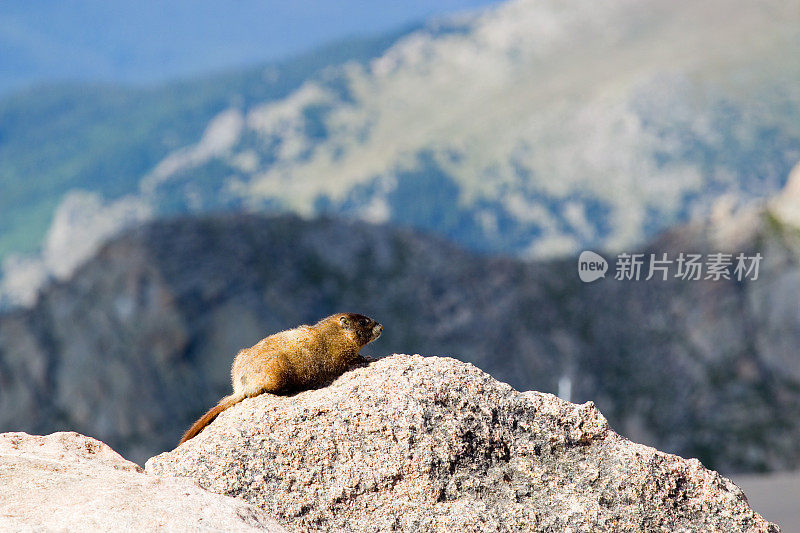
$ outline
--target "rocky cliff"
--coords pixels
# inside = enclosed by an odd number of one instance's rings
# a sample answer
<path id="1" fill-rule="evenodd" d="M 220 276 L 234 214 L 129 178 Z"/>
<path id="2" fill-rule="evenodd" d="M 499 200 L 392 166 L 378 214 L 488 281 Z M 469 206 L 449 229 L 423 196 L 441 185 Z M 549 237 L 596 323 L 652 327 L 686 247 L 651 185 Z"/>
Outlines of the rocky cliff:
<path id="1" fill-rule="evenodd" d="M 520 393 L 470 365 L 448 358 L 395 355 L 346 373 L 327 387 L 286 397 L 264 394 L 230 408 L 200 434 L 177 449 L 148 460 L 146 470 L 152 474 L 191 477 L 211 491 L 237 497 L 268 511 L 292 531 L 754 531 L 778 531 L 748 507 L 746 497 L 731 481 L 703 467 L 698 460 L 685 460 L 629 441 L 616 434 L 593 404 L 576 405 L 539 392 Z"/>
<path id="2" fill-rule="evenodd" d="M 269 333 L 346 309 L 373 315 L 387 326 L 383 337 L 365 351 L 374 355 L 395 352 L 435 353 L 463 358 L 517 388 L 556 392 L 559 382 L 570 383 L 573 400 L 595 400 L 620 433 L 726 471 L 792 468 L 800 464 L 800 363 L 794 350 L 800 325 L 795 303 L 800 299 L 800 235 L 783 210 L 768 208 L 727 215 L 673 231 L 651 245 L 652 251 L 760 250 L 764 257 L 759 281 L 685 281 L 615 282 L 612 278 L 585 285 L 578 280 L 575 262 L 530 263 L 471 254 L 437 239 L 385 227 L 326 219 L 307 221 L 292 217 L 228 216 L 155 222 L 138 228 L 109 243 L 70 280 L 47 287 L 34 308 L 0 315 L 0 429 L 41 433 L 69 429 L 98 437 L 138 462 L 173 446 L 183 429 L 229 390 L 229 367 L 234 354 Z"/>

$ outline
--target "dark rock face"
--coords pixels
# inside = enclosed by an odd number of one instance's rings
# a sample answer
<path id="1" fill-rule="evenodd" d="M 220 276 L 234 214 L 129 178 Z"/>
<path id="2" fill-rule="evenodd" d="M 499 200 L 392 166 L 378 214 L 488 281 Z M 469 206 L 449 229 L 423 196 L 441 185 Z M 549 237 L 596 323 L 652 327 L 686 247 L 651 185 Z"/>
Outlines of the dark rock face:
<path id="1" fill-rule="evenodd" d="M 287 397 L 264 394 L 235 405 L 193 439 L 177 449 L 149 459 L 146 468 L 149 474 L 192 477 L 212 492 L 236 496 L 266 510 L 290 529 L 306 531 L 717 531 L 778 531 L 748 507 L 744 494 L 732 482 L 700 464 L 628 441 L 612 431 L 594 404 L 575 405 L 548 394 L 516 391 L 468 364 L 447 358 L 395 355 L 346 373 L 327 387 Z"/>
<path id="2" fill-rule="evenodd" d="M 665 253 L 674 258 L 681 252 L 742 252 L 763 255 L 758 280 L 686 281 L 672 279 L 668 281 L 604 283 L 588 287 L 571 305 L 574 318 L 588 316 L 576 310 L 581 303 L 593 312 L 584 323 L 581 368 L 593 370 L 582 375 L 592 383 L 584 386 L 619 431 L 635 440 L 657 442 L 660 447 L 698 458 L 723 470 L 795 469 L 800 463 L 797 416 L 800 411 L 800 362 L 796 348 L 800 342 L 800 316 L 796 302 L 800 301 L 800 231 L 775 219 L 768 211 L 754 210 L 715 223 L 699 223 L 672 231 L 649 245 L 644 252 Z"/>
<path id="3" fill-rule="evenodd" d="M 790 468 L 800 465 L 800 363 L 794 350 L 800 325 L 795 303 L 800 300 L 798 231 L 776 223 L 763 213 L 748 222 L 744 242 L 727 245 L 760 250 L 765 257 L 759 282 L 579 282 L 573 262 L 533 263 L 472 255 L 440 240 L 378 226 L 329 220 L 306 221 L 292 217 L 235 216 L 158 222 L 143 226 L 108 244 L 68 282 L 48 287 L 34 309 L 0 315 L 0 429 L 45 433 L 69 428 L 102 439 L 136 462 L 174 446 L 185 427 L 230 390 L 229 371 L 235 352 L 271 333 L 341 311 L 362 312 L 385 324 L 384 336 L 364 352 L 373 355 L 396 352 L 450 355 L 470 362 L 517 388 L 555 392 L 562 377 L 571 379 L 574 401 L 594 400 L 620 433 L 726 471 Z M 718 249 L 719 243 L 702 238 L 714 228 L 697 227 L 678 230 L 652 246 L 655 251 Z"/>

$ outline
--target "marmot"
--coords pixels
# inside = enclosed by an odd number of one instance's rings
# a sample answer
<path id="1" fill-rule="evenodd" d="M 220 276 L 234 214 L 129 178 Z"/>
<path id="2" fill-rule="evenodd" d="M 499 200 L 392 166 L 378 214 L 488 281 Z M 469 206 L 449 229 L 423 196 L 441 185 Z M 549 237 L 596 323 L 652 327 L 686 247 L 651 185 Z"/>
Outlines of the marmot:
<path id="1" fill-rule="evenodd" d="M 233 361 L 231 372 L 233 394 L 225 397 L 198 420 L 183 436 L 179 445 L 195 436 L 223 411 L 248 397 L 254 397 L 264 392 L 283 393 L 306 389 L 321 385 L 339 376 L 360 357 L 359 350 L 365 345 L 379 337 L 382 332 L 382 325 L 370 318 L 360 314 L 340 313 L 328 317 L 311 326 L 304 325 L 268 336 L 250 348 L 240 350 Z"/>

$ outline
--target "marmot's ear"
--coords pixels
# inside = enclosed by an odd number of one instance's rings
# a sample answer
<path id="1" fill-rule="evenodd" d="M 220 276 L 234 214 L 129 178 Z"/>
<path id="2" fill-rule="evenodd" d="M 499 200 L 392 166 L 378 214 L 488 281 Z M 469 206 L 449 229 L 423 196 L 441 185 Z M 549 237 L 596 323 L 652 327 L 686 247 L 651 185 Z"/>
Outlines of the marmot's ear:
<path id="1" fill-rule="evenodd" d="M 340 323 L 343 327 L 347 327 L 349 323 L 349 321 L 348 317 L 343 315 L 339 319 Z"/>

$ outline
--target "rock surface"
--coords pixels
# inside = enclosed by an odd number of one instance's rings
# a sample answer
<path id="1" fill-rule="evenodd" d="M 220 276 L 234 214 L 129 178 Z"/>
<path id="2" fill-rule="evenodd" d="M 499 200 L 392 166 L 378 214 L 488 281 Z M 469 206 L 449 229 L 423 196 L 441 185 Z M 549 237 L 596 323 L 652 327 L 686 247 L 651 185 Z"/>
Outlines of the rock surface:
<path id="1" fill-rule="evenodd" d="M 395 355 L 349 371 L 329 386 L 288 397 L 265 394 L 231 407 L 195 438 L 175 450 L 150 459 L 145 467 L 149 473 L 191 477 L 213 492 L 239 497 L 268 511 L 292 530 L 302 531 L 663 531 L 778 531 L 750 508 L 743 493 L 731 481 L 703 467 L 698 460 L 687 460 L 631 442 L 613 432 L 594 404 L 575 405 L 545 393 L 516 391 L 470 365 L 447 358 Z"/>
<path id="2" fill-rule="evenodd" d="M 35 436 L 22 433 L 0 433 L 0 531 L 150 531 L 158 529 L 169 531 L 261 531 L 280 532 L 285 530 L 263 511 L 244 502 L 205 491 L 189 480 L 157 477 L 144 474 L 140 467 L 124 459 L 104 443 L 76 433 L 65 432 L 42 436 Z"/>

